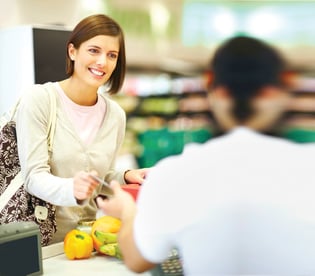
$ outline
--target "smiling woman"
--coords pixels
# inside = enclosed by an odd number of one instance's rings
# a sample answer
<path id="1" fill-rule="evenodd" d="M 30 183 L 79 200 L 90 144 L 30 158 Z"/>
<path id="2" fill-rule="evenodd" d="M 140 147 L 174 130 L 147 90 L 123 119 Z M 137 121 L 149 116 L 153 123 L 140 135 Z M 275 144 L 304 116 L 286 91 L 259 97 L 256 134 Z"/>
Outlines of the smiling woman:
<path id="1" fill-rule="evenodd" d="M 75 64 L 75 54 L 83 45 L 83 48 L 87 47 L 87 50 L 93 55 L 99 56 L 98 54 L 103 54 L 103 51 L 110 56 L 112 56 L 114 51 L 117 62 L 113 69 L 113 74 L 109 74 L 109 93 L 116 94 L 121 87 L 124 80 L 126 63 L 124 37 L 123 32 L 118 24 L 112 20 L 108 22 L 100 22 L 98 17 L 102 17 L 105 15 L 97 15 L 95 16 L 90 16 L 84 19 L 76 26 L 71 35 L 68 42 L 67 61 L 67 72 L 68 76 L 72 76 L 75 70 L 74 66 Z"/>
<path id="2" fill-rule="evenodd" d="M 115 162 L 125 135 L 126 117 L 122 108 L 108 97 L 104 93 L 117 94 L 124 81 L 126 65 L 124 36 L 121 27 L 113 20 L 104 14 L 96 14 L 85 18 L 79 22 L 71 33 L 67 43 L 66 71 L 67 79 L 47 83 L 54 90 L 57 101 L 57 115 L 54 142 L 52 153 L 48 152 L 46 140 L 50 101 L 43 85 L 33 85 L 23 93 L 17 113 L 17 127 L 18 147 L 22 172 L 25 179 L 25 186 L 28 192 L 57 206 L 56 216 L 57 224 L 57 231 L 53 239 L 53 243 L 63 241 L 66 233 L 75 228 L 79 220 L 95 220 L 97 209 L 94 199 L 98 194 L 102 193 L 102 187 L 90 175 L 97 175 L 108 183 L 117 179 L 121 184 L 136 183 L 142 183 L 147 170 L 143 169 L 123 171 L 115 171 Z M 108 89 L 101 94 L 99 88 L 105 84 Z"/>

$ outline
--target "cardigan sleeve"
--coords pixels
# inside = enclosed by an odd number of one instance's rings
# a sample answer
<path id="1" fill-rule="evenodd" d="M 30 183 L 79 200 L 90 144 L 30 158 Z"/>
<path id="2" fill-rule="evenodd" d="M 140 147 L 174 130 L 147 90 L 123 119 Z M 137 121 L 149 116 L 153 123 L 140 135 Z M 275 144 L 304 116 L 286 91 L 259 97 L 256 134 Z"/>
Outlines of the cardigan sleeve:
<path id="1" fill-rule="evenodd" d="M 73 192 L 73 178 L 63 178 L 55 176 L 50 173 L 49 157 L 47 141 L 48 123 L 50 112 L 50 98 L 48 92 L 45 88 L 45 85 L 53 85 L 49 83 L 42 85 L 37 84 L 30 87 L 23 92 L 17 112 L 16 119 L 16 128 L 17 134 L 18 150 L 21 168 L 21 172 L 25 181 L 25 186 L 28 192 L 55 205 L 70 206 L 77 205 Z"/>

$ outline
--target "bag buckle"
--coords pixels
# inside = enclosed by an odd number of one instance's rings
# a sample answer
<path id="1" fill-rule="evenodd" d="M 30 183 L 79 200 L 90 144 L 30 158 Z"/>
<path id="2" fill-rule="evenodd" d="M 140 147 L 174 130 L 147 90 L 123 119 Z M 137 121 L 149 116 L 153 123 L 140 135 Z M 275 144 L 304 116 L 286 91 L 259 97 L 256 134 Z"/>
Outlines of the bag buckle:
<path id="1" fill-rule="evenodd" d="M 35 207 L 35 211 L 34 213 L 36 218 L 38 222 L 41 222 L 47 219 L 48 215 L 48 211 L 47 207 L 41 206 L 39 206 L 39 205 Z"/>

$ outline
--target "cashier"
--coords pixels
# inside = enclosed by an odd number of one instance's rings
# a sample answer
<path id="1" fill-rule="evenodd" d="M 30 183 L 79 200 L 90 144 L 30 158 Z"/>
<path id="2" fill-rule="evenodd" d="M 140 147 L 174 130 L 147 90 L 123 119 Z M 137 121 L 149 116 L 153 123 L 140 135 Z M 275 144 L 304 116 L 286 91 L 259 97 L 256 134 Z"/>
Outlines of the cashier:
<path id="1" fill-rule="evenodd" d="M 302 145 L 265 134 L 281 117 L 290 102 L 289 83 L 286 72 L 286 65 L 280 53 L 264 42 L 254 38 L 239 35 L 224 42 L 216 51 L 209 65 L 209 104 L 216 120 L 224 134 L 203 144 L 192 144 L 187 146 L 182 154 L 161 160 L 148 174 L 141 189 L 136 203 L 115 181 L 111 183 L 115 196 L 110 199 L 98 199 L 98 205 L 105 213 L 120 218 L 122 222 L 119 241 L 126 265 L 132 270 L 138 272 L 145 271 L 166 260 L 171 249 L 177 248 L 181 257 L 185 275 L 275 275 L 315 275 L 315 203 L 314 145 Z"/>

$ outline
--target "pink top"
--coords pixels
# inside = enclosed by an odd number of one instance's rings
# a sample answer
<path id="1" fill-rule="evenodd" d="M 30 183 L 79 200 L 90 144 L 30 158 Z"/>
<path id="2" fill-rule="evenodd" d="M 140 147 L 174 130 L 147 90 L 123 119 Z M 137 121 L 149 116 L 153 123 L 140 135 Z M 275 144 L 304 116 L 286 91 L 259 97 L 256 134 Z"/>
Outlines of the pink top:
<path id="1" fill-rule="evenodd" d="M 74 102 L 68 97 L 60 86 L 58 82 L 56 82 L 55 85 L 61 100 L 63 107 L 65 111 L 75 128 L 81 140 L 87 145 L 91 143 L 96 135 L 104 119 L 106 111 L 106 105 L 104 99 L 98 95 L 98 100 L 96 104 L 92 106 L 85 106 L 79 105 Z"/>

